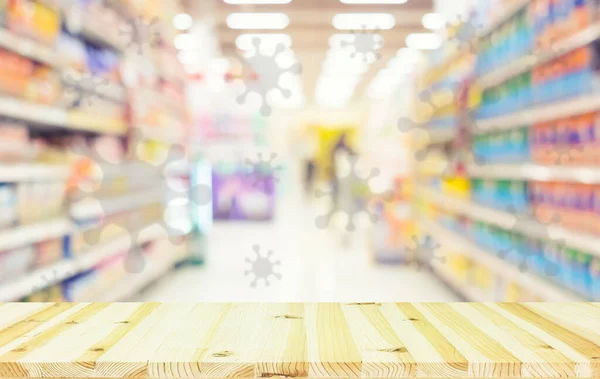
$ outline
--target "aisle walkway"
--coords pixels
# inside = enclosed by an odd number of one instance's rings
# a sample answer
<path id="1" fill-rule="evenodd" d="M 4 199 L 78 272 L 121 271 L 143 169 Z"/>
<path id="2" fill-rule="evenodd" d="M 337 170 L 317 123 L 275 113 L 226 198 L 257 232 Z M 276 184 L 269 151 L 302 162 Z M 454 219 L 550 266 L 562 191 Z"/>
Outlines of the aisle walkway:
<path id="1" fill-rule="evenodd" d="M 350 247 L 344 249 L 332 232 L 317 229 L 314 223 L 315 211 L 298 197 L 292 199 L 288 195 L 275 223 L 217 223 L 210 234 L 206 265 L 202 267 L 181 269 L 168 276 L 142 294 L 139 301 L 194 301 L 217 302 L 229 301 L 314 302 L 334 301 L 343 302 L 440 301 L 458 301 L 457 297 L 429 272 L 417 272 L 414 268 L 378 266 L 372 263 L 369 255 L 364 231 L 353 233 Z M 260 280 L 256 288 L 251 287 L 252 275 L 244 275 L 250 267 L 245 258 L 254 259 L 253 245 L 258 245 L 263 253 L 272 249 L 274 260 L 281 260 L 281 265 L 275 267 L 275 271 L 281 274 L 281 278 L 269 277 L 271 284 L 268 288 Z"/>

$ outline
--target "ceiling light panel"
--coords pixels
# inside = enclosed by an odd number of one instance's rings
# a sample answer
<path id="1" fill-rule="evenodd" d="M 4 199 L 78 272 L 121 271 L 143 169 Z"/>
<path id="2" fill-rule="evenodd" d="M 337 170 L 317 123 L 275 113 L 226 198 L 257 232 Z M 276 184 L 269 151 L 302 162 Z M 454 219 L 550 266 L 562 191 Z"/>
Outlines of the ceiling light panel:
<path id="1" fill-rule="evenodd" d="M 342 13 L 334 15 L 332 22 L 334 27 L 339 30 L 359 30 L 363 29 L 368 30 L 388 30 L 393 28 L 396 24 L 394 16 L 388 13 Z"/>
<path id="2" fill-rule="evenodd" d="M 422 21 L 423 26 L 427 29 L 432 30 L 438 30 L 443 29 L 446 25 L 446 20 L 444 16 L 438 13 L 428 13 L 423 16 Z"/>
<path id="3" fill-rule="evenodd" d="M 173 23 L 174 27 L 178 30 L 186 30 L 191 28 L 193 24 L 193 19 L 190 15 L 185 13 L 183 13 L 176 15 L 173 19 Z"/>
<path id="4" fill-rule="evenodd" d="M 339 0 L 342 2 L 340 3 L 349 4 L 403 4 L 407 2 L 409 0 Z"/>
<path id="5" fill-rule="evenodd" d="M 232 13 L 227 16 L 227 26 L 232 29 L 253 29 L 276 30 L 285 29 L 289 24 L 289 17 L 283 13 Z"/>
<path id="6" fill-rule="evenodd" d="M 225 3 L 233 5 L 261 5 L 272 4 L 270 5 L 277 4 L 286 4 L 291 3 L 292 0 L 224 0 Z"/>
<path id="7" fill-rule="evenodd" d="M 442 46 L 442 42 L 441 38 L 437 34 L 431 33 L 412 33 L 406 37 L 406 44 L 409 48 L 417 50 L 436 50 Z"/>

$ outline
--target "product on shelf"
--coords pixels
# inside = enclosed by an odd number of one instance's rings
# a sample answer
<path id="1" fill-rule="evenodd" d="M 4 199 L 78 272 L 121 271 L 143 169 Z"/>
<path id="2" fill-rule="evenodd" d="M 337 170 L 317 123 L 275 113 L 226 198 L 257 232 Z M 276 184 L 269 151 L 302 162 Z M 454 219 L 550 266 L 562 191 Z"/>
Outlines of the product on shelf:
<path id="1" fill-rule="evenodd" d="M 42 3 L 32 0 L 9 0 L 7 19 L 7 26 L 10 30 L 48 45 L 53 45 L 57 38 L 60 31 L 60 18 L 57 11 L 48 7 Z"/>
<path id="2" fill-rule="evenodd" d="M 24 275 L 35 265 L 36 255 L 35 249 L 31 246 L 24 247 L 7 251 L 0 251 L 0 284 L 15 280 L 15 279 Z"/>

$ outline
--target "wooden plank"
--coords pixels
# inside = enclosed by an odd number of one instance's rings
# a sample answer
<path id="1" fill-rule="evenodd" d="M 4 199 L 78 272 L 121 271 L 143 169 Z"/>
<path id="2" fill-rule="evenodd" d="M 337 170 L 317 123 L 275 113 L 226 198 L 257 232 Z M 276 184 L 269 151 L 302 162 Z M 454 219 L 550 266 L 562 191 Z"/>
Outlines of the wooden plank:
<path id="1" fill-rule="evenodd" d="M 218 327 L 207 351 L 203 356 L 200 362 L 202 368 L 201 377 L 219 377 L 228 378 L 232 377 L 247 378 L 254 377 L 256 364 L 260 347 L 266 336 L 264 328 L 268 313 L 268 304 L 232 304 Z"/>
<path id="2" fill-rule="evenodd" d="M 361 376 L 362 366 L 362 359 L 351 333 L 340 304 L 326 303 L 307 304 L 305 310 L 305 318 L 309 366 L 309 376 L 318 377 L 342 377 L 353 378 Z"/>
<path id="3" fill-rule="evenodd" d="M 468 372 L 468 361 L 434 326 L 413 304 L 407 303 L 382 305 L 382 311 L 398 335 L 403 337 L 404 342 L 418 364 L 417 376 L 421 377 L 440 376 L 447 376 L 451 377 L 466 376 Z"/>
<path id="4" fill-rule="evenodd" d="M 517 359 L 523 362 L 521 377 L 566 377 L 575 375 L 575 363 L 559 351 L 544 343 L 526 330 L 522 329 L 496 312 L 482 304 L 454 304 L 453 308 L 468 319 L 505 348 L 514 354 Z"/>
<path id="5" fill-rule="evenodd" d="M 488 304 L 486 305 L 495 310 L 504 317 L 537 337 L 547 345 L 559 351 L 573 361 L 576 362 L 576 377 L 590 377 L 599 376 L 596 374 L 592 375 L 594 371 L 589 352 L 584 350 L 586 348 L 593 349 L 586 340 L 567 330 L 557 325 L 519 304 Z M 555 303 L 555 306 L 561 306 L 562 303 Z M 580 344 L 585 345 L 583 350 Z"/>
<path id="6" fill-rule="evenodd" d="M 149 363 L 148 373 L 150 377 L 157 378 L 199 377 L 201 372 L 200 362 L 225 315 L 230 308 L 230 304 L 195 304 L 190 308 L 178 314 L 175 322 L 170 324 L 170 330 L 164 339 L 156 349 Z"/>
<path id="7" fill-rule="evenodd" d="M 416 304 L 417 309 L 455 346 L 455 348 L 469 360 L 469 366 L 468 370 L 469 376 L 502 377 L 521 377 L 521 362 L 510 352 L 466 318 L 461 315 L 448 304 Z"/>
<path id="8" fill-rule="evenodd" d="M 341 306 L 349 326 L 352 335 L 361 356 L 362 365 L 361 370 L 361 376 L 373 378 L 406 377 L 416 376 L 416 362 L 381 311 L 382 304 L 348 304 Z"/>

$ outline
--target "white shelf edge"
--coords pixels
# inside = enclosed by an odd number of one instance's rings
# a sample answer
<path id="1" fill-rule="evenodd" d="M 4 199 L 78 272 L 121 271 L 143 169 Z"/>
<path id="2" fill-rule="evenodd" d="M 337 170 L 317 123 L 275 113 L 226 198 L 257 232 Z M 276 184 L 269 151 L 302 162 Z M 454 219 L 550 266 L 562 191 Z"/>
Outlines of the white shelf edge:
<path id="1" fill-rule="evenodd" d="M 14 301 L 32 294 L 36 288 L 43 288 L 60 282 L 79 273 L 89 270 L 104 259 L 120 253 L 125 249 L 131 248 L 131 239 L 128 235 L 124 235 L 113 240 L 98 247 L 93 248 L 73 259 L 65 259 L 52 265 L 37 270 L 26 275 L 22 278 L 9 282 L 0 285 L 0 302 L 7 302 Z M 136 243 L 141 244 L 163 237 L 168 234 L 160 227 L 151 225 L 146 227 L 139 233 L 141 239 Z"/>
<path id="2" fill-rule="evenodd" d="M 58 127 L 66 127 L 68 119 L 66 111 L 61 109 L 46 105 L 32 103 L 10 97 L 0 96 L 0 115 L 3 116 L 23 121 L 42 125 L 46 125 Z"/>
<path id="3" fill-rule="evenodd" d="M 507 130 L 530 125 L 536 123 L 545 122 L 596 111 L 600 109 L 600 94 L 594 94 L 592 95 L 586 95 L 532 107 L 531 109 L 519 111 L 508 115 L 477 121 L 474 122 L 474 133 L 480 134 L 498 130 Z"/>
<path id="4" fill-rule="evenodd" d="M 5 230 L 0 231 L 0 251 L 10 250 L 29 245 L 46 240 L 63 237 L 72 230 L 72 226 L 68 219 L 64 218 L 56 218 L 51 220 L 30 225 L 20 226 Z"/>
<path id="5" fill-rule="evenodd" d="M 175 260 L 165 260 L 161 262 L 150 262 L 151 268 L 144 271 L 144 273 L 138 275 L 132 274 L 128 274 L 104 295 L 102 296 L 101 301 L 106 302 L 111 302 L 126 301 L 138 293 L 144 288 L 159 278 L 172 269 L 175 262 Z"/>
<path id="6" fill-rule="evenodd" d="M 518 0 L 506 10 L 505 10 L 503 14 L 491 24 L 481 31 L 478 35 L 478 39 L 484 38 L 497 29 L 503 24 L 513 17 L 531 2 L 531 0 Z"/>
<path id="7" fill-rule="evenodd" d="M 71 169 L 67 166 L 36 164 L 16 164 L 12 165 L 6 164 L 0 164 L 0 182 L 6 183 L 25 182 L 38 182 L 46 180 L 53 181 L 59 181 L 68 178 Z"/>
<path id="8" fill-rule="evenodd" d="M 164 192 L 157 190 L 151 190 L 143 192 L 134 192 L 112 198 L 98 199 L 91 197 L 78 201 L 71 206 L 71 216 L 75 219 L 82 219 L 99 218 L 104 216 L 121 212 L 133 210 L 157 201 L 164 202 Z"/>
<path id="9" fill-rule="evenodd" d="M 0 284 L 0 302 L 7 302 L 16 301 L 22 298 L 30 295 L 38 288 L 44 288 L 58 283 L 72 276 L 76 269 L 77 265 L 74 260 L 66 259 L 46 267 L 42 268 L 30 273 L 19 279 L 6 283 Z"/>
<path id="10" fill-rule="evenodd" d="M 6 117 L 20 121 L 40 126 L 53 127 L 76 131 L 87 131 L 102 134 L 113 134 L 122 135 L 124 131 L 108 129 L 104 130 L 99 126 L 104 124 L 104 121 L 95 116 L 89 116 L 89 120 L 83 121 L 77 120 L 78 116 L 85 116 L 85 114 L 69 114 L 66 110 L 48 105 L 32 103 L 21 99 L 0 95 L 0 116 Z M 111 123 L 108 120 L 106 124 Z"/>
<path id="11" fill-rule="evenodd" d="M 45 46 L 34 40 L 24 37 L 18 35 L 3 27 L 0 27 L 0 47 L 6 49 L 22 56 L 56 68 L 62 68 L 65 63 L 61 61 L 61 57 L 50 47 Z"/>
<path id="12" fill-rule="evenodd" d="M 600 238 L 595 236 L 569 230 L 563 227 L 557 226 L 544 227 L 541 223 L 533 221 L 529 222 L 521 222 L 517 223 L 515 216 L 507 212 L 501 211 L 478 205 L 466 200 L 457 199 L 439 194 L 425 187 L 418 187 L 418 191 L 442 208 L 468 217 L 472 219 L 481 221 L 507 230 L 511 230 L 533 238 L 538 238 L 546 241 L 551 236 L 550 242 L 560 242 L 572 248 L 580 249 L 584 252 L 590 254 L 600 257 Z"/>
<path id="13" fill-rule="evenodd" d="M 546 301 L 585 301 L 586 299 L 560 287 L 534 274 L 519 271 L 519 268 L 510 263 L 506 262 L 461 236 L 431 221 L 421 223 L 426 230 L 443 241 L 444 247 L 449 243 L 458 247 L 463 252 L 470 257 L 505 279 L 511 281 L 516 282 L 530 291 L 535 293 Z"/>
<path id="14" fill-rule="evenodd" d="M 526 56 L 517 59 L 489 73 L 483 75 L 477 79 L 478 87 L 482 90 L 498 85 L 518 75 L 526 72 L 541 64 L 547 63 L 580 47 L 586 46 L 600 37 L 600 24 L 594 24 L 586 29 L 553 44 L 554 45 L 550 48 L 534 52 Z"/>
<path id="15" fill-rule="evenodd" d="M 470 176 L 479 178 L 490 179 L 513 179 L 524 180 L 547 181 L 554 181 L 571 182 L 589 184 L 600 184 L 600 169 L 591 167 L 550 166 L 525 163 L 526 164 L 507 164 L 469 165 L 468 170 Z"/>

